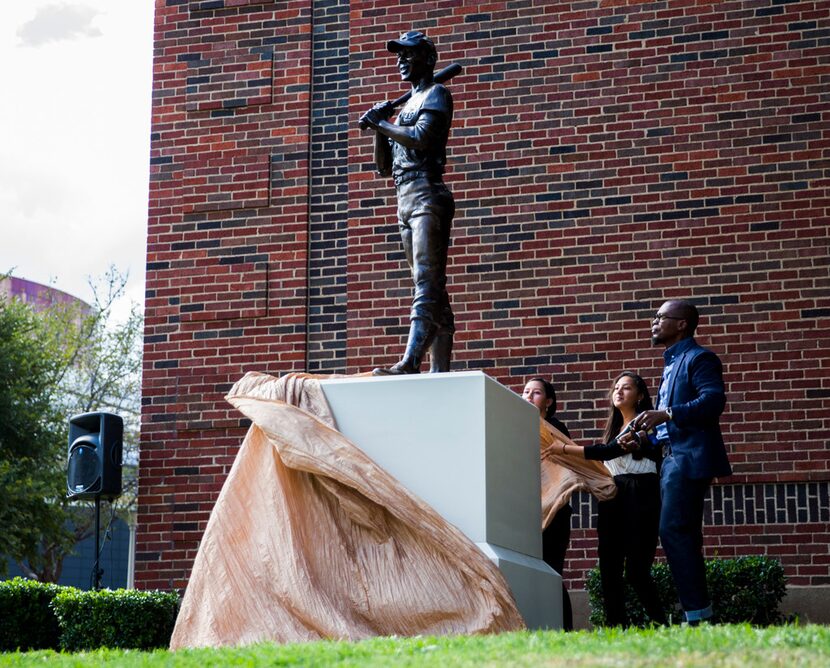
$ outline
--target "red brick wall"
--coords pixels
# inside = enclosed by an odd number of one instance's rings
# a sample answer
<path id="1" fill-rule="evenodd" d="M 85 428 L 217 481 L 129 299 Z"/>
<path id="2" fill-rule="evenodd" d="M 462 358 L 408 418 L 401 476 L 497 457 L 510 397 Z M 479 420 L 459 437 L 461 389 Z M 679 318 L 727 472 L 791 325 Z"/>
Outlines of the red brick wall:
<path id="1" fill-rule="evenodd" d="M 154 75 L 140 490 L 141 495 L 136 577 L 140 587 L 183 587 L 212 506 L 244 434 L 244 422 L 222 397 L 246 369 L 281 371 L 305 368 L 308 205 L 308 157 L 311 65 L 310 10 L 306 2 L 225 3 L 244 6 L 229 10 L 215 9 L 221 2 L 158 1 L 156 5 Z"/>
<path id="2" fill-rule="evenodd" d="M 729 402 L 723 423 L 736 475 L 715 488 L 707 513 L 707 555 L 765 554 L 781 557 L 792 584 L 830 584 L 828 440 L 830 411 L 828 172 L 830 168 L 830 24 L 826 3 L 759 0 L 740 2 L 497 2 L 491 3 L 257 2 L 157 0 L 140 526 L 137 577 L 141 587 L 183 587 L 209 513 L 245 428 L 221 396 L 244 371 L 358 371 L 395 361 L 403 348 L 411 287 L 398 244 L 392 185 L 372 172 L 370 134 L 358 131 L 355 118 L 373 103 L 404 92 L 384 41 L 410 27 L 424 29 L 438 43 L 440 67 L 456 60 L 466 68 L 450 85 L 456 107 L 446 178 L 458 201 L 450 254 L 449 287 L 458 325 L 453 369 L 482 369 L 515 390 L 533 373 L 552 376 L 559 392 L 560 415 L 580 443 L 599 438 L 606 410 L 605 394 L 620 369 L 637 369 L 656 389 L 662 352 L 649 346 L 649 318 L 666 297 L 690 297 L 702 311 L 698 340 L 717 351 L 725 365 Z M 575 587 L 596 559 L 589 500 L 578 499 L 568 571 Z"/>

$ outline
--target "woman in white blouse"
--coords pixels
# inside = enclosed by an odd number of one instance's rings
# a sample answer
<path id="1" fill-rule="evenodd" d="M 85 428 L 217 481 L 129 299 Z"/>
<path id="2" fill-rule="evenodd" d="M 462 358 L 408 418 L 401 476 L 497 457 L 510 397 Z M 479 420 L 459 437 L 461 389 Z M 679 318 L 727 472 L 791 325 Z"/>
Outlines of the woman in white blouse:
<path id="1" fill-rule="evenodd" d="M 562 449 L 565 454 L 581 455 L 588 459 L 602 460 L 614 478 L 618 491 L 613 499 L 599 503 L 598 525 L 599 563 L 607 626 L 627 626 L 629 622 L 625 602 L 625 581 L 633 587 L 651 622 L 665 625 L 666 619 L 651 572 L 657 544 L 660 512 L 660 494 L 658 470 L 661 455 L 654 439 L 642 431 L 633 435 L 634 450 L 623 448 L 616 439 L 627 431 L 632 420 L 643 411 L 652 409 L 652 402 L 646 385 L 641 376 L 626 370 L 617 377 L 610 393 L 610 409 L 602 444 L 584 447 L 568 445 Z"/>

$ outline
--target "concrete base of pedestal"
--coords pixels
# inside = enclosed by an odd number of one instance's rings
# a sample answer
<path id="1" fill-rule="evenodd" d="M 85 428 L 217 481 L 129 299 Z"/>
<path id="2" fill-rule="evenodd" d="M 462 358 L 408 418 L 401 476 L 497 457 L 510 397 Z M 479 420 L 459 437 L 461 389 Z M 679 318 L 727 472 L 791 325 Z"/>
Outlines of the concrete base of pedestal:
<path id="1" fill-rule="evenodd" d="M 321 383 L 339 430 L 377 463 L 480 546 L 501 570 L 512 590 L 519 609 L 529 628 L 562 628 L 561 577 L 542 561 L 538 413 L 534 407 L 480 371 L 393 377 L 330 379 Z"/>
<path id="2" fill-rule="evenodd" d="M 562 580 L 560 575 L 543 561 L 502 547 L 485 543 L 477 543 L 478 547 L 490 558 L 503 574 L 509 586 L 527 626 L 531 629 L 561 629 L 563 624 L 562 597 Z"/>

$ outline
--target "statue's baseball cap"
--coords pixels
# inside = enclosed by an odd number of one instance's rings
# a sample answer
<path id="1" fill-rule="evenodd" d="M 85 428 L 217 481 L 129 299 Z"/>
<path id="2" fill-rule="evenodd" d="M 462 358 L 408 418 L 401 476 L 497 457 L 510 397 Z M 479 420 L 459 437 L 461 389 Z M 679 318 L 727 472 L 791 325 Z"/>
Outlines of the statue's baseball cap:
<path id="1" fill-rule="evenodd" d="M 391 40 L 387 43 L 387 49 L 391 52 L 396 53 L 405 48 L 425 48 L 429 51 L 435 52 L 435 47 L 433 42 L 424 33 L 417 31 L 409 31 L 401 35 L 399 39 Z"/>

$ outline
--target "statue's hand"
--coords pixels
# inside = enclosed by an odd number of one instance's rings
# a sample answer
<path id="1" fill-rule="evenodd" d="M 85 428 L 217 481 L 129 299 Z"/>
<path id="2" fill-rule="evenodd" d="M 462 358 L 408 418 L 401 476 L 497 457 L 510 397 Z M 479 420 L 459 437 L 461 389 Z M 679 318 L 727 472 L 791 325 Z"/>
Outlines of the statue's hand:
<path id="1" fill-rule="evenodd" d="M 392 115 L 394 108 L 390 102 L 383 102 L 375 105 L 368 111 L 361 116 L 359 120 L 359 125 L 362 130 L 368 127 L 376 129 L 381 122 L 388 119 Z"/>
<path id="2" fill-rule="evenodd" d="M 387 101 L 374 105 L 373 110 L 377 112 L 382 118 L 382 120 L 388 120 L 392 115 L 394 111 L 394 108 L 391 102 Z"/>

